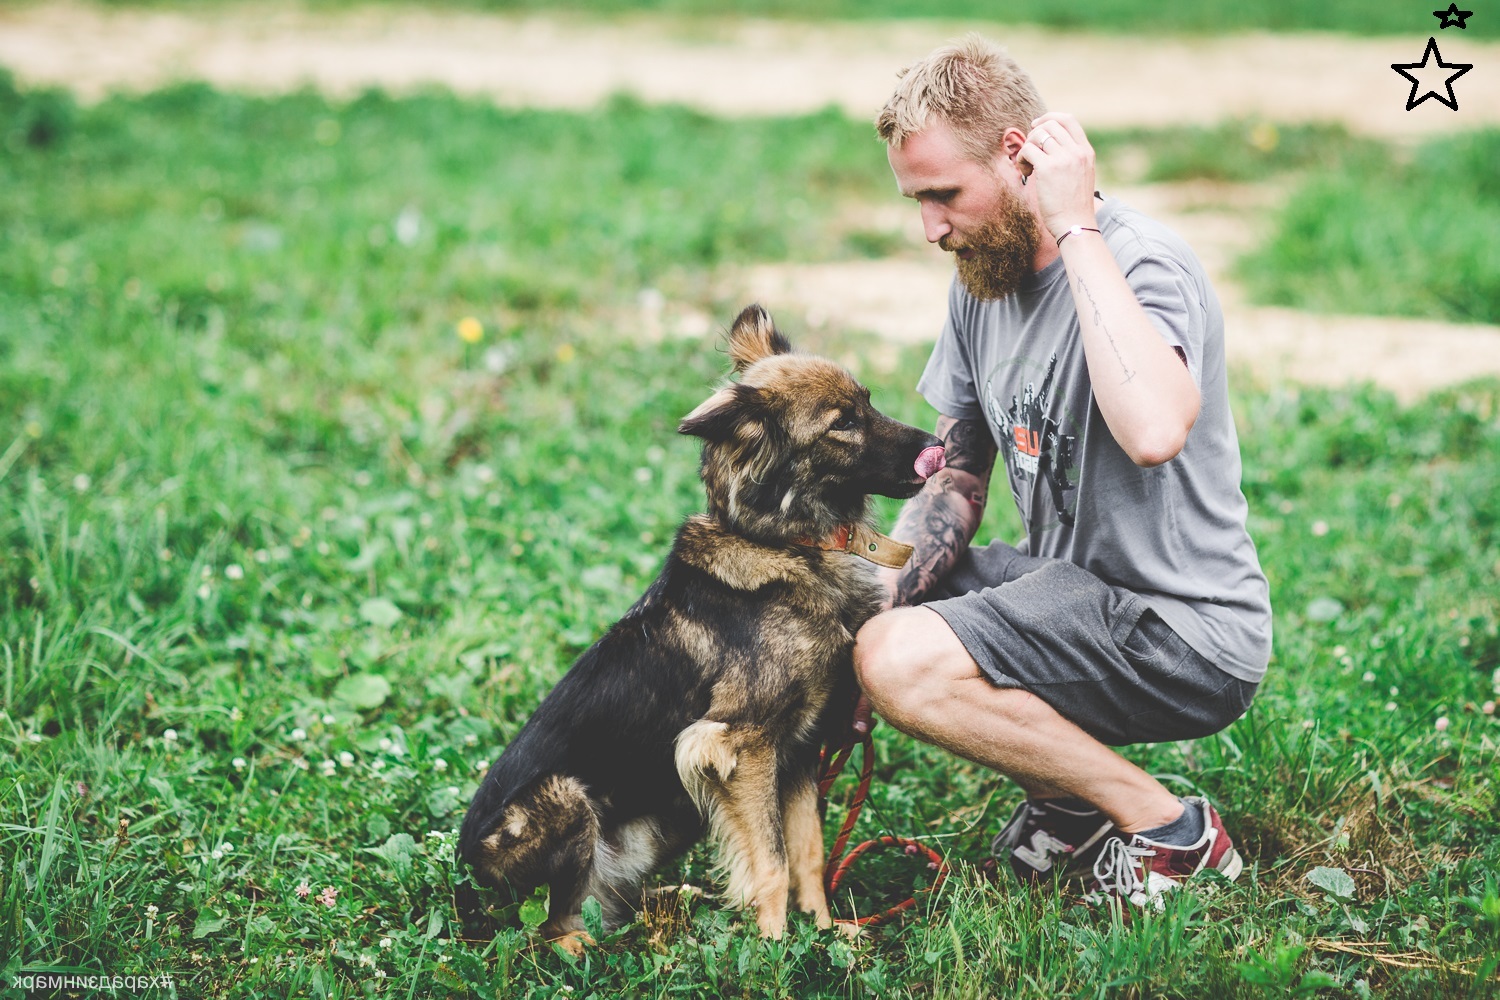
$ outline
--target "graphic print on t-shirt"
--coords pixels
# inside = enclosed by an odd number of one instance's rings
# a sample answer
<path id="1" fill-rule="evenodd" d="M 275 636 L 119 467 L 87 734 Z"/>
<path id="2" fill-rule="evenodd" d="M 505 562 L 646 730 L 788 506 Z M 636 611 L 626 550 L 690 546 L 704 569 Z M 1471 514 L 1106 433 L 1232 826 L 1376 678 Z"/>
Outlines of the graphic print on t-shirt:
<path id="1" fill-rule="evenodd" d="M 1058 356 L 1052 353 L 1039 389 L 1034 380 L 1036 366 L 1027 359 L 1018 357 L 992 371 L 985 384 L 986 409 L 1007 468 L 1013 495 L 1030 534 L 1034 535 L 1061 525 L 1072 528 L 1076 506 L 1078 438 L 1063 431 L 1079 426 L 1067 409 L 1067 401 L 1052 396 Z M 996 384 L 1018 386 L 1024 378 L 1024 387 L 1019 394 L 1011 392 L 1009 407 L 1002 406 L 996 395 Z"/>

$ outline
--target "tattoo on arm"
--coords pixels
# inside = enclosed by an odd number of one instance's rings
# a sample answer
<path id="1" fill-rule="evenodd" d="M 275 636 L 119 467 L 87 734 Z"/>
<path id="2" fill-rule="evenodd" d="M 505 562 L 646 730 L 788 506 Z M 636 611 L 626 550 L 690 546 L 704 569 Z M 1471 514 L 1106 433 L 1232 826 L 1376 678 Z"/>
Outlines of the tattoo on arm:
<path id="1" fill-rule="evenodd" d="M 944 441 L 947 466 L 930 480 L 927 488 L 904 506 L 892 534 L 916 547 L 913 556 L 894 581 L 894 603 L 898 605 L 918 603 L 946 575 L 969 544 L 983 517 L 987 488 L 996 454 L 995 443 L 984 421 L 941 417 L 935 432 Z"/>
<path id="2" fill-rule="evenodd" d="M 1092 319 L 1094 326 L 1102 332 L 1113 349 L 1120 364 L 1123 374 L 1122 383 L 1129 383 L 1137 373 L 1129 367 L 1124 358 L 1117 343 L 1104 322 L 1102 312 L 1085 282 L 1081 279 L 1075 279 L 1079 290 L 1088 301 L 1092 309 Z"/>

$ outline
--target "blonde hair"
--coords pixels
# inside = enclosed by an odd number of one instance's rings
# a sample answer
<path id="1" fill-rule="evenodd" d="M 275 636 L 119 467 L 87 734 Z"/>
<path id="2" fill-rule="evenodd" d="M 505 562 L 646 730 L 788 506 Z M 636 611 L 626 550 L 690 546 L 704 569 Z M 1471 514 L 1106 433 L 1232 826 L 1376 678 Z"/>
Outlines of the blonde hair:
<path id="1" fill-rule="evenodd" d="M 984 162 L 996 151 L 1006 130 L 1016 127 L 1027 133 L 1033 121 L 1047 110 L 1032 80 L 1004 50 L 978 35 L 971 33 L 932 52 L 927 57 L 901 71 L 897 88 L 875 120 L 876 132 L 887 145 L 899 148 L 907 138 L 925 128 L 936 114 L 948 123 L 965 154 Z"/>

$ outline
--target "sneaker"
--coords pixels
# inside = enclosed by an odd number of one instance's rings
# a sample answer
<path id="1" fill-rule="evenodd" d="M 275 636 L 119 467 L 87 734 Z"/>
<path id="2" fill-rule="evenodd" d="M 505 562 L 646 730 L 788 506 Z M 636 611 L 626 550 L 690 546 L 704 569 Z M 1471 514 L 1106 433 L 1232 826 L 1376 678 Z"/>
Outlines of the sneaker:
<path id="1" fill-rule="evenodd" d="M 1244 866 L 1217 812 L 1203 797 L 1190 797 L 1183 800 L 1188 807 L 1204 810 L 1204 833 L 1195 844 L 1183 847 L 1153 841 L 1138 834 L 1112 837 L 1105 842 L 1094 863 L 1095 884 L 1085 898 L 1095 904 L 1125 901 L 1140 907 L 1163 908 L 1163 894 L 1179 887 L 1183 881 L 1206 869 L 1214 869 L 1233 882 Z"/>
<path id="2" fill-rule="evenodd" d="M 986 867 L 987 871 L 998 869 L 999 861 L 1006 861 L 1022 883 L 1047 881 L 1058 873 L 1063 877 L 1084 874 L 1090 870 L 1108 835 L 1116 829 L 1113 823 L 1096 810 L 1081 811 L 1061 806 L 1050 800 L 1037 800 L 1028 798 L 1021 803 L 991 844 L 992 859 Z"/>

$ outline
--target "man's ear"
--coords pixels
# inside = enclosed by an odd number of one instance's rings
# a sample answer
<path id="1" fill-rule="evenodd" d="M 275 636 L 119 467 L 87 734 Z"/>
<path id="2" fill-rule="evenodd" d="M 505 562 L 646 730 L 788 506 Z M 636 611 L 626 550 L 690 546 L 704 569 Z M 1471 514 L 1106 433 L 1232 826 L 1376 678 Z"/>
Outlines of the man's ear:
<path id="1" fill-rule="evenodd" d="M 679 433 L 697 436 L 709 441 L 723 441 L 737 435 L 746 438 L 757 437 L 765 431 L 759 416 L 761 409 L 761 395 L 757 387 L 737 382 L 721 389 L 683 418 L 679 425 Z"/>
<path id="2" fill-rule="evenodd" d="M 1014 166 L 1015 160 L 1026 141 L 1027 133 L 1018 128 L 1013 127 L 1008 129 L 1003 133 L 993 161 L 994 167 Z"/>

